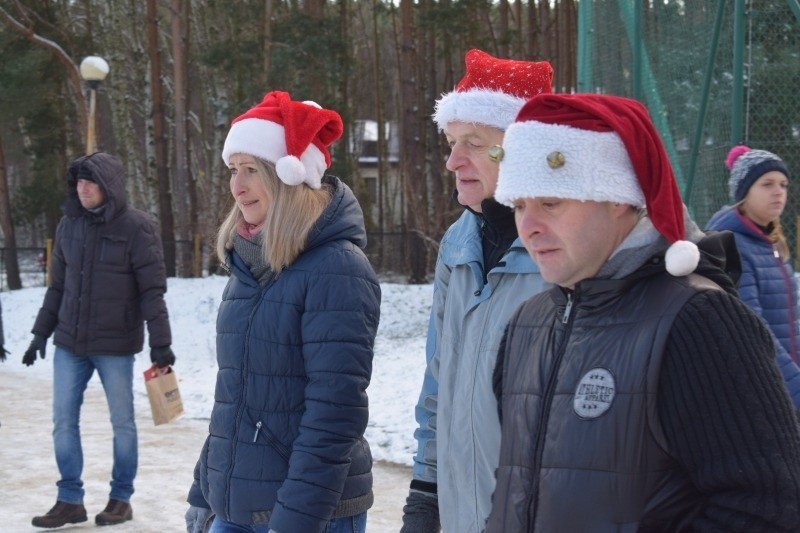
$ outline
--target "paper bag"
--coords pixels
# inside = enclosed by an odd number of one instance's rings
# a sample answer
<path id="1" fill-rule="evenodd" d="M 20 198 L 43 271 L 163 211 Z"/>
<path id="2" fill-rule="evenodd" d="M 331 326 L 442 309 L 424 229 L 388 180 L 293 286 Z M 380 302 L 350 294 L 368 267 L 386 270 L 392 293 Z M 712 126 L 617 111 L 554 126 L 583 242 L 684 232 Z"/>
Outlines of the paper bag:
<path id="1" fill-rule="evenodd" d="M 154 425 L 160 425 L 172 421 L 183 413 L 183 407 L 175 372 L 170 367 L 160 368 L 154 365 L 144 372 L 145 384 L 151 408 Z"/>

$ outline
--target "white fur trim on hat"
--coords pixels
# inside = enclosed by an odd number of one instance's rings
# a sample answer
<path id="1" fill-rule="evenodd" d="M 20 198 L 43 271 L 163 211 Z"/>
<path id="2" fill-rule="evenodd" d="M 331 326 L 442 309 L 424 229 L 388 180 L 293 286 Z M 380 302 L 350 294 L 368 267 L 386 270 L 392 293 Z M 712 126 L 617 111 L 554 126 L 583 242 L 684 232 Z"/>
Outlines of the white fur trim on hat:
<path id="1" fill-rule="evenodd" d="M 441 131 L 447 124 L 455 121 L 485 125 L 504 130 L 515 121 L 517 115 L 527 100 L 498 91 L 480 89 L 465 91 L 454 91 L 446 94 L 436 102 L 433 118 Z"/>
<path id="2" fill-rule="evenodd" d="M 231 156 L 238 153 L 251 155 L 270 162 L 275 163 L 279 158 L 287 155 L 284 127 L 276 122 L 258 119 L 245 119 L 232 124 L 225 141 L 222 152 L 222 157 L 226 165 L 229 165 Z"/>
<path id="3" fill-rule="evenodd" d="M 306 171 L 305 183 L 310 187 L 314 189 L 321 189 L 321 180 L 327 168 L 324 154 L 313 144 L 309 144 L 305 151 L 301 155 L 299 159 Z"/>
<path id="4" fill-rule="evenodd" d="M 596 132 L 559 124 L 547 124 L 536 121 L 526 121 L 513 123 L 507 129 L 503 144 L 504 154 L 499 167 L 499 175 L 495 198 L 500 203 L 512 206 L 515 200 L 522 198 L 548 197 L 602 202 L 606 201 L 644 207 L 645 199 L 624 144 L 616 132 Z"/>
<path id="5" fill-rule="evenodd" d="M 314 145 L 310 144 L 299 158 L 292 156 L 288 156 L 285 139 L 285 130 L 283 126 L 275 122 L 253 118 L 248 118 L 234 123 L 230 129 L 223 146 L 222 157 L 226 165 L 230 165 L 230 157 L 236 153 L 251 155 L 275 164 L 278 177 L 286 184 L 294 186 L 305 183 L 310 187 L 316 189 L 321 188 L 321 179 L 327 167 L 324 154 Z"/>

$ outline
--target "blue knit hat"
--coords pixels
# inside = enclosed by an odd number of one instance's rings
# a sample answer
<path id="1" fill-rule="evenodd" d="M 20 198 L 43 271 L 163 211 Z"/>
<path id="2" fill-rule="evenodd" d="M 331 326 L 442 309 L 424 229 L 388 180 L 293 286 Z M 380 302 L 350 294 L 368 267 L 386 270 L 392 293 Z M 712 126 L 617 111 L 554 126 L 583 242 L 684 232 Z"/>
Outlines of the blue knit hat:
<path id="1" fill-rule="evenodd" d="M 789 171 L 783 160 L 774 153 L 764 150 L 755 150 L 743 145 L 739 145 L 732 148 L 726 157 L 725 164 L 730 171 L 729 188 L 730 198 L 733 203 L 739 203 L 744 199 L 752 185 L 764 174 L 771 171 L 778 171 L 789 177 Z"/>

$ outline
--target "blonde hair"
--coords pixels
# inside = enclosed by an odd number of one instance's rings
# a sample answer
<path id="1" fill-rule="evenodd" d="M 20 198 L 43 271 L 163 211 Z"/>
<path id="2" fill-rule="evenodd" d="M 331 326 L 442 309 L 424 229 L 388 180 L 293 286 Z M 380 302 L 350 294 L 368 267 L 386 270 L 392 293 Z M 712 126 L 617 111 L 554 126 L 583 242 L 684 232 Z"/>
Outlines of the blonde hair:
<path id="1" fill-rule="evenodd" d="M 274 164 L 254 157 L 258 172 L 270 201 L 262 231 L 264 260 L 276 274 L 293 263 L 306 247 L 308 235 L 331 199 L 331 195 L 324 184 L 322 189 L 313 189 L 303 184 L 296 186 L 287 185 L 278 178 Z M 233 249 L 233 241 L 238 229 L 245 222 L 239 206 L 234 204 L 217 232 L 216 253 L 221 262 L 225 264 L 227 251 Z"/>
<path id="2" fill-rule="evenodd" d="M 783 261 L 788 261 L 790 258 L 790 251 L 786 237 L 782 229 L 780 218 L 777 218 L 771 221 L 772 229 L 769 234 L 766 235 L 771 242 L 776 245 L 778 251 Z M 735 204 L 736 209 L 744 216 L 748 216 L 744 205 L 744 204 L 746 198 Z"/>

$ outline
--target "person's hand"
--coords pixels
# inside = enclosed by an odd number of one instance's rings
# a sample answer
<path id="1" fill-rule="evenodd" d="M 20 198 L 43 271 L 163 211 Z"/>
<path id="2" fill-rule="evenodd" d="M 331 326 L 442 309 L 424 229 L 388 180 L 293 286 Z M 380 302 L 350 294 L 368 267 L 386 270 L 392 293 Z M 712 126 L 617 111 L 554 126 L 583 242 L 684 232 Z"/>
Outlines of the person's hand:
<path id="1" fill-rule="evenodd" d="M 35 364 L 37 351 L 42 359 L 45 359 L 46 344 L 47 338 L 41 335 L 34 334 L 34 337 L 24 355 L 22 361 L 27 367 Z"/>
<path id="2" fill-rule="evenodd" d="M 11 353 L 3 347 L 5 346 L 0 345 L 0 361 L 5 361 L 7 355 Z"/>
<path id="3" fill-rule="evenodd" d="M 185 520 L 187 529 L 187 533 L 203 533 L 208 531 L 214 516 L 212 509 L 194 506 L 190 506 L 185 513 Z"/>
<path id="4" fill-rule="evenodd" d="M 401 533 L 439 533 L 441 529 L 438 506 L 438 500 L 437 495 L 413 489 L 412 488 L 406 500 L 406 504 L 403 508 L 403 525 L 401 529 Z"/>
<path id="5" fill-rule="evenodd" d="M 173 352 L 169 346 L 157 347 L 151 348 L 151 354 L 150 352 L 151 362 L 154 363 L 159 368 L 163 368 L 174 365 L 176 359 Z"/>

